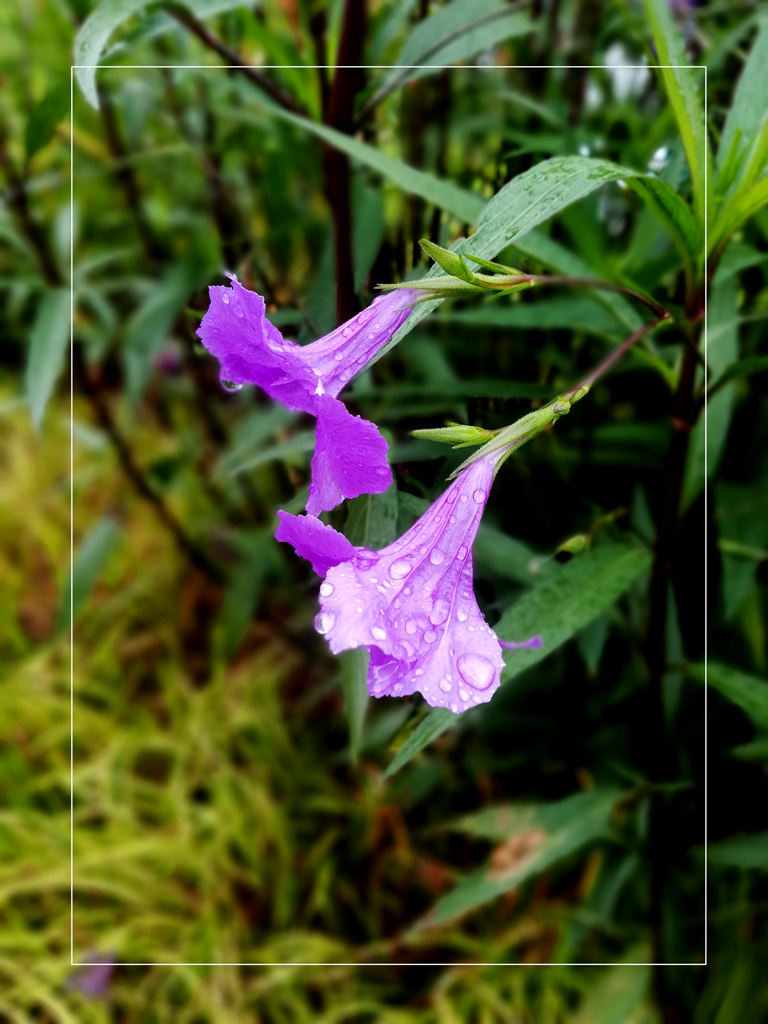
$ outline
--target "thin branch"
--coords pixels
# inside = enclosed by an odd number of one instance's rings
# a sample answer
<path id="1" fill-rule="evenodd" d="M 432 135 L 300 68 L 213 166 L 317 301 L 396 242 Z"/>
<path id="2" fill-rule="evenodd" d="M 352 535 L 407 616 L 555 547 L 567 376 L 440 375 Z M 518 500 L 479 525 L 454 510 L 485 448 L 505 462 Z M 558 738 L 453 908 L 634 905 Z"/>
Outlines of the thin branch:
<path id="1" fill-rule="evenodd" d="M 224 577 L 222 572 L 209 558 L 206 553 L 192 541 L 166 505 L 161 495 L 154 490 L 145 477 L 134 456 L 129 444 L 117 426 L 105 397 L 90 376 L 79 346 L 74 346 L 73 357 L 86 394 L 93 408 L 99 424 L 108 436 L 125 473 L 137 492 L 154 510 L 158 518 L 171 535 L 177 546 L 192 564 L 216 582 L 221 582 Z"/>
<path id="2" fill-rule="evenodd" d="M 192 14 L 186 9 L 178 7 L 171 3 L 164 5 L 169 14 L 191 31 L 205 46 L 218 54 L 231 66 L 267 94 L 281 107 L 295 114 L 306 115 L 306 111 L 290 97 L 258 70 L 245 64 L 236 52 L 228 47 L 215 36 Z"/>
<path id="3" fill-rule="evenodd" d="M 638 341 L 663 322 L 672 318 L 667 311 L 662 316 L 641 326 L 620 345 L 611 351 L 588 375 L 581 383 L 573 388 L 562 397 L 572 402 L 579 393 L 592 388 L 596 382 L 609 372 Z"/>

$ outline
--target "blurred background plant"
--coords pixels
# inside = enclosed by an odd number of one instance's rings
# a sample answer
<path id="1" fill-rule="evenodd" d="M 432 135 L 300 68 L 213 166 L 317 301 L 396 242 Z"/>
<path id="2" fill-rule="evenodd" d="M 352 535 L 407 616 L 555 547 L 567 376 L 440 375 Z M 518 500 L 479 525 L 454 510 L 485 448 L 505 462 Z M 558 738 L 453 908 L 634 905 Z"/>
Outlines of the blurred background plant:
<path id="1" fill-rule="evenodd" d="M 542 3 L 315 2 L 11 0 L 2 6 L 2 364 L 2 817 L 0 821 L 0 1019 L 11 1021 L 590 1021 L 764 1021 L 768 1012 L 765 912 L 766 700 L 766 357 L 759 352 L 766 307 L 766 24 L 758 5 Z M 552 157 L 610 160 L 667 184 L 704 223 L 702 141 L 691 118 L 704 75 L 663 77 L 640 64 L 707 64 L 710 132 L 717 157 L 710 169 L 709 418 L 703 429 L 701 237 L 686 237 L 680 203 L 664 218 L 621 178 L 555 199 L 497 256 L 526 272 L 597 277 L 654 297 L 677 321 L 628 358 L 562 421 L 512 458 L 498 478 L 475 550 L 477 599 L 504 636 L 542 630 L 548 642 L 535 666 L 513 659 L 493 704 L 449 722 L 426 715 L 421 701 L 362 700 L 359 657 L 333 658 L 312 628 L 318 581 L 287 547 L 274 543 L 275 509 L 304 507 L 312 427 L 247 387 L 229 394 L 193 333 L 225 268 L 266 297 L 273 322 L 298 341 L 312 340 L 370 301 L 374 284 L 424 275 L 420 237 L 450 247 L 505 184 Z M 454 420 L 496 429 L 566 389 L 648 317 L 635 301 L 607 291 L 552 287 L 507 298 L 445 302 L 353 385 L 349 403 L 388 432 L 397 489 L 340 508 L 333 519 L 356 542 L 379 547 L 413 522 L 461 459 L 408 432 Z M 709 604 L 709 968 L 686 966 L 704 960 L 704 596 Z M 73 903 L 70 919 L 70 657 L 74 666 Z M 70 275 L 74 290 L 71 483 L 68 381 Z M 118 65 L 78 72 L 70 123 L 70 63 Z M 684 416 L 676 399 L 685 365 L 690 379 Z M 70 609 L 69 498 L 75 510 Z"/>

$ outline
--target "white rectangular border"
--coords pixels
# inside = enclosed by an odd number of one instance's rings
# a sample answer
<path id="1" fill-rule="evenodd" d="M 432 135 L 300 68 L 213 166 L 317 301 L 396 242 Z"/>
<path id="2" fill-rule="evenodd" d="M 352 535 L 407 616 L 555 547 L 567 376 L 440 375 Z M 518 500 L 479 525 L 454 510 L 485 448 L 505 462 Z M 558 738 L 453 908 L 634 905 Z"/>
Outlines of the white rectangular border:
<path id="1" fill-rule="evenodd" d="M 114 967 L 459 967 L 635 967 L 705 967 L 709 966 L 708 819 L 709 769 L 708 759 L 709 707 L 708 695 L 709 601 L 707 586 L 708 576 L 709 520 L 705 503 L 705 534 L 703 606 L 705 617 L 705 684 L 703 688 L 705 742 L 703 778 L 705 782 L 705 820 L 703 878 L 703 899 L 705 903 L 705 933 L 703 937 L 704 961 L 684 964 L 608 963 L 561 964 L 557 962 L 527 963 L 512 961 L 485 963 L 462 962 L 438 963 L 367 962 L 307 964 L 287 963 L 276 964 L 259 961 L 200 963 L 181 963 L 158 961 L 118 961 Z M 421 69 L 423 65 L 70 65 L 70 418 L 70 568 L 75 565 L 75 435 L 74 412 L 75 376 L 72 354 L 75 341 L 75 147 L 74 138 L 75 116 L 75 72 L 84 68 L 115 68 L 130 71 L 149 69 L 187 71 L 239 71 L 247 67 L 259 72 L 287 68 L 311 71 L 356 68 L 371 70 Z M 74 574 L 71 570 L 70 575 L 70 960 L 72 967 L 105 967 L 103 963 L 75 962 L 75 689 Z M 707 140 L 709 117 L 708 93 L 709 65 L 496 65 L 480 70 L 492 72 L 496 68 L 511 68 L 523 70 L 575 69 L 579 70 L 644 69 L 653 72 L 663 68 L 697 70 L 703 71 L 705 135 Z M 705 366 L 705 402 L 703 406 L 703 433 L 705 437 L 705 487 L 709 478 L 707 372 Z M 703 355 L 708 355 L 709 297 L 705 288 L 705 321 L 703 325 Z M 706 264 L 709 245 L 707 216 L 705 216 L 705 238 L 703 242 L 703 258 Z M 709 207 L 708 163 L 705 158 L 705 209 Z M 452 71 L 462 67 L 457 65 L 428 65 L 434 71 Z"/>

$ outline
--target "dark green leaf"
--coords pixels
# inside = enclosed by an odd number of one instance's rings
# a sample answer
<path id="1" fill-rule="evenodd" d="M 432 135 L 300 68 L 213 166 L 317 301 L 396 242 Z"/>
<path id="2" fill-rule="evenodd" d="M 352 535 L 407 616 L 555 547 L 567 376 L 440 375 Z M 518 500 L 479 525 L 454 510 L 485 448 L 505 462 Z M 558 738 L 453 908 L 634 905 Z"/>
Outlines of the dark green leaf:
<path id="1" fill-rule="evenodd" d="M 706 680 L 707 684 L 720 692 L 723 696 L 743 709 L 758 727 L 768 728 L 768 681 L 764 680 L 718 662 L 711 662 L 707 665 L 701 664 L 692 665 L 691 670 L 692 677 L 702 682 Z"/>
<path id="2" fill-rule="evenodd" d="M 543 581 L 522 597 L 504 614 L 494 629 L 501 640 L 522 641 L 533 635 L 541 635 L 543 646 L 539 648 L 504 651 L 506 668 L 502 674 L 502 681 L 507 681 L 546 657 L 617 600 L 624 592 L 650 565 L 650 555 L 645 549 L 629 543 L 611 543 L 586 552 L 551 570 Z"/>
<path id="3" fill-rule="evenodd" d="M 418 753 L 447 730 L 457 721 L 459 717 L 446 708 L 433 708 L 421 721 L 411 733 L 386 770 L 385 777 L 390 777 L 404 766 Z"/>
<path id="4" fill-rule="evenodd" d="M 113 518 L 105 517 L 96 523 L 82 541 L 75 555 L 71 573 L 67 575 L 62 589 L 57 618 L 57 627 L 62 628 L 76 619 L 91 592 L 95 582 L 102 567 L 123 532 Z"/>
<path id="5" fill-rule="evenodd" d="M 25 140 L 27 160 L 30 160 L 37 152 L 45 147 L 53 138 L 57 125 L 68 115 L 70 107 L 70 83 L 68 77 L 52 87 L 32 112 L 26 126 Z"/>
<path id="6" fill-rule="evenodd" d="M 592 790 L 566 799 L 555 804 L 521 808 L 521 818 L 516 819 L 516 808 L 502 808 L 481 812 L 472 826 L 472 819 L 465 819 L 470 831 L 485 827 L 493 829 L 494 838 L 507 840 L 506 847 L 500 847 L 489 864 L 465 878 L 457 887 L 441 898 L 429 913 L 416 924 L 414 931 L 442 924 L 514 889 L 607 833 L 610 814 L 621 794 L 612 790 Z M 509 820 L 509 831 L 505 833 L 503 826 L 505 818 Z"/>
<path id="7" fill-rule="evenodd" d="M 63 366 L 70 333 L 70 293 L 64 289 L 52 289 L 43 294 L 32 329 L 25 371 L 25 389 L 32 419 L 36 429 L 40 428 L 46 405 Z"/>

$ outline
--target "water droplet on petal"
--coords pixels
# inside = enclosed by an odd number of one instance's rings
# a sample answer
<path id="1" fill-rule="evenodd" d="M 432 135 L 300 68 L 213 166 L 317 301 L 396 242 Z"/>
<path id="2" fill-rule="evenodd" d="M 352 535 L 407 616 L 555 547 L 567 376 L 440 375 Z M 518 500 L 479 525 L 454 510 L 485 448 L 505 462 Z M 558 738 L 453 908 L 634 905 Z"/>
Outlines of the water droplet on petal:
<path id="1" fill-rule="evenodd" d="M 442 679 L 439 684 L 440 688 L 445 692 L 450 692 L 451 688 L 451 683 L 446 679 Z"/>
<path id="2" fill-rule="evenodd" d="M 427 630 L 424 634 L 424 638 L 425 642 L 430 643 L 434 643 L 437 639 L 437 633 L 433 630 Z"/>
<path id="3" fill-rule="evenodd" d="M 430 560 L 433 564 L 437 565 L 441 563 L 444 559 L 444 553 L 435 547 L 430 554 Z"/>
<path id="4" fill-rule="evenodd" d="M 456 518 L 453 514 L 451 517 L 450 515 L 449 523 L 452 525 L 456 523 Z"/>
<path id="5" fill-rule="evenodd" d="M 467 691 L 462 688 L 460 688 L 459 693 L 459 695 L 462 701 L 466 701 L 469 699 L 469 695 Z"/>
<path id="6" fill-rule="evenodd" d="M 411 563 L 403 559 L 398 559 L 391 565 L 389 570 L 390 576 L 394 579 L 400 579 L 409 574 L 412 568 Z"/>
<path id="7" fill-rule="evenodd" d="M 467 495 L 462 493 L 460 496 L 460 500 L 461 502 L 465 502 L 469 499 L 467 499 Z"/>
<path id="8" fill-rule="evenodd" d="M 466 612 L 462 609 L 457 609 L 457 617 L 458 621 L 463 622 L 467 620 L 468 616 Z"/>
<path id="9" fill-rule="evenodd" d="M 228 305 L 230 301 L 230 296 L 228 292 L 225 292 L 222 296 L 222 301 L 223 303 Z"/>
<path id="10" fill-rule="evenodd" d="M 244 316 L 244 312 L 241 306 L 238 304 L 235 308 L 235 313 L 238 318 L 243 318 Z"/>
<path id="11" fill-rule="evenodd" d="M 417 621 L 411 619 L 406 622 L 405 627 L 406 632 L 411 635 L 415 634 L 417 630 L 418 626 Z"/>
<path id="12" fill-rule="evenodd" d="M 465 546 L 461 546 L 458 551 L 458 559 L 462 559 L 466 556 L 467 552 L 467 548 Z"/>
<path id="13" fill-rule="evenodd" d="M 386 631 L 380 627 L 376 626 L 371 629 L 371 633 L 374 638 L 378 640 L 382 640 L 386 639 Z"/>
<path id="14" fill-rule="evenodd" d="M 430 616 L 430 622 L 435 625 L 439 625 L 445 621 L 449 615 L 450 607 L 449 603 L 445 600 L 439 597 L 434 603 Z"/>
<path id="15" fill-rule="evenodd" d="M 424 670 L 420 668 L 416 669 L 414 675 L 416 676 L 420 676 L 424 675 Z"/>
<path id="16" fill-rule="evenodd" d="M 323 582 L 319 588 L 319 592 L 321 596 L 330 596 L 334 591 L 334 585 L 328 582 Z"/>
<path id="17" fill-rule="evenodd" d="M 316 631 L 321 635 L 325 635 L 334 626 L 336 619 L 335 615 L 332 612 L 322 611 L 315 617 L 314 623 Z"/>
<path id="18" fill-rule="evenodd" d="M 486 493 L 483 489 L 478 489 L 474 491 L 473 496 L 474 501 L 478 503 L 483 503 L 486 499 Z"/>
<path id="19" fill-rule="evenodd" d="M 352 329 L 348 327 L 345 327 L 342 333 L 344 337 L 350 337 L 352 333 Z"/>
<path id="20" fill-rule="evenodd" d="M 492 662 L 483 655 L 472 653 L 460 655 L 457 661 L 457 668 L 463 679 L 472 687 L 479 690 L 486 690 L 492 683 L 496 673 Z"/>
<path id="21" fill-rule="evenodd" d="M 334 355 L 334 359 L 337 361 L 341 361 L 343 358 L 343 354 L 341 351 L 337 351 Z"/>

